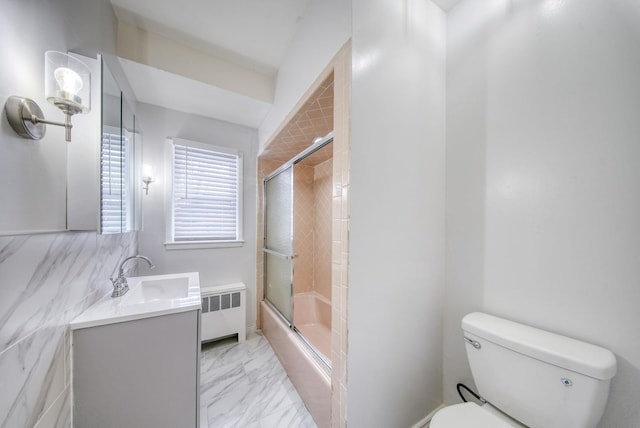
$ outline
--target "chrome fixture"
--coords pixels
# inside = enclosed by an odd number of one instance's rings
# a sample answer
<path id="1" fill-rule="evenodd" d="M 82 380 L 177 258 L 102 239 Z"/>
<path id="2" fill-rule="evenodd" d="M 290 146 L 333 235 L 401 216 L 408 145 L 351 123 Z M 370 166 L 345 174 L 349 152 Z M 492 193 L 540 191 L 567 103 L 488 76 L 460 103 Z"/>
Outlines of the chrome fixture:
<path id="1" fill-rule="evenodd" d="M 65 122 L 56 122 L 45 119 L 42 111 L 36 102 L 28 98 L 16 96 L 9 96 L 5 104 L 5 112 L 9 123 L 17 134 L 28 139 L 39 140 L 44 137 L 47 124 L 65 127 L 65 138 L 66 142 L 71 142 L 71 116 L 78 113 L 86 113 L 90 112 L 91 73 L 88 67 L 82 62 L 74 57 L 62 52 L 48 51 L 45 54 L 45 96 L 48 101 L 64 112 Z"/>
<path id="2" fill-rule="evenodd" d="M 142 182 L 144 183 L 143 190 L 145 191 L 145 195 L 148 195 L 149 185 L 149 184 L 154 182 L 153 173 L 153 169 L 151 165 L 145 164 L 143 166 L 143 171 Z"/>
<path id="3" fill-rule="evenodd" d="M 482 346 L 481 345 L 478 341 L 473 340 L 466 337 L 463 337 L 464 341 L 472 346 L 477 349 L 481 349 Z"/>
<path id="4" fill-rule="evenodd" d="M 127 258 L 122 261 L 119 267 L 118 275 L 115 279 L 111 278 L 114 288 L 113 292 L 111 297 L 118 297 L 122 296 L 128 292 L 129 288 L 124 272 L 123 268 L 125 263 L 130 260 L 137 259 L 141 259 L 147 262 L 150 268 L 152 269 L 155 267 L 149 258 L 141 255 L 135 255 Z"/>

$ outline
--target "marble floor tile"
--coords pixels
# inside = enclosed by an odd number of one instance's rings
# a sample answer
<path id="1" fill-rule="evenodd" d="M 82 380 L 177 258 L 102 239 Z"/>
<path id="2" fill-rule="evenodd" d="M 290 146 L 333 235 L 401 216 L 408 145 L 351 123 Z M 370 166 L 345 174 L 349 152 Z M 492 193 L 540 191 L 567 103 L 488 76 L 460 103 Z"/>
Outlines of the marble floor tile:
<path id="1" fill-rule="evenodd" d="M 316 428 L 315 424 L 268 342 L 260 333 L 249 336 L 245 342 L 239 343 L 234 340 L 227 340 L 203 346 L 201 357 L 201 428 L 287 428 Z"/>

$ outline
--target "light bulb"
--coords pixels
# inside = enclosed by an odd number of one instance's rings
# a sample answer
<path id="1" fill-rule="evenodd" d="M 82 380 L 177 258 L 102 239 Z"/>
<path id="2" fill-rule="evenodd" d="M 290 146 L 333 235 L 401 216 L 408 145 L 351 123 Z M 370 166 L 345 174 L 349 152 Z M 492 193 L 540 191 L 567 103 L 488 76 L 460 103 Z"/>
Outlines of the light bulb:
<path id="1" fill-rule="evenodd" d="M 148 178 L 148 179 L 152 179 L 153 177 L 153 168 L 152 166 L 147 164 L 143 164 L 143 174 L 142 172 L 143 179 Z"/>
<path id="2" fill-rule="evenodd" d="M 81 77 L 73 70 L 65 67 L 59 67 L 54 71 L 54 75 L 59 87 L 61 91 L 69 93 L 75 95 L 81 90 L 83 86 L 83 82 Z"/>

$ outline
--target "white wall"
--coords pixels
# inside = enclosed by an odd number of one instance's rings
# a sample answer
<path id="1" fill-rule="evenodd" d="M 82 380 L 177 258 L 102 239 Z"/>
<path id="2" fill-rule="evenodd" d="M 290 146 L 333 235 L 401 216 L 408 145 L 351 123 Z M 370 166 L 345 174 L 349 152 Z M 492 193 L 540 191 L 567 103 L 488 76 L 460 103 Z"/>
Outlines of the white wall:
<path id="1" fill-rule="evenodd" d="M 445 14 L 429 0 L 413 0 L 405 2 L 353 0 L 352 73 L 350 225 L 348 319 L 349 325 L 347 367 L 347 420 L 351 427 L 409 427 L 420 420 L 442 402 L 442 304 L 444 283 L 445 45 Z"/>
<path id="2" fill-rule="evenodd" d="M 299 30 L 296 34 L 279 69 L 272 108 L 259 128 L 259 142 L 261 151 L 265 144 L 274 134 L 305 93 L 339 50 L 349 39 L 351 35 L 351 0 L 312 0 L 308 9 L 304 16 Z"/>
<path id="3" fill-rule="evenodd" d="M 97 236 L 95 232 L 63 233 L 0 236 L 0 374 L 0 427 L 70 427 L 71 406 L 70 395 L 70 361 L 71 349 L 68 322 L 109 291 L 111 284 L 109 280 L 124 257 L 136 253 L 137 233 Z M 36 99 L 49 119 L 62 120 L 63 114 L 44 100 L 43 85 L 44 51 L 51 49 L 76 52 L 95 57 L 96 52 L 115 52 L 116 22 L 109 0 L 55 2 L 0 0 L 0 102 L 3 107 L 7 95 L 21 95 Z M 17 205 L 32 211 L 47 223 L 38 223 L 38 228 L 64 229 L 66 178 L 66 144 L 62 128 L 48 126 L 46 138 L 40 142 L 24 140 L 13 133 L 2 111 L 0 118 L 0 190 L 3 195 L 1 210 L 5 211 Z M 10 196 L 6 186 L 19 191 Z M 31 202 L 26 199 L 30 193 L 36 196 Z M 83 119 L 77 116 L 74 123 Z"/>
<path id="4" fill-rule="evenodd" d="M 257 132 L 253 129 L 208 118 L 191 115 L 146 104 L 138 104 L 137 122 L 143 130 L 143 162 L 153 166 L 157 181 L 149 185 L 149 195 L 143 195 L 143 230 L 139 233 L 140 239 L 139 245 L 140 253 L 150 258 L 157 267 L 150 272 L 146 267 L 140 269 L 141 273 L 154 274 L 199 271 L 201 285 L 217 285 L 243 281 L 247 286 L 247 327 L 256 326 L 256 174 Z M 164 246 L 165 238 L 165 204 L 164 200 L 166 180 L 163 175 L 165 158 L 164 153 L 166 137 L 176 137 L 215 145 L 235 148 L 243 152 L 244 160 L 243 170 L 244 196 L 244 238 L 246 242 L 242 247 L 226 248 L 179 250 L 166 250 Z"/>
<path id="5" fill-rule="evenodd" d="M 48 50 L 73 51 L 94 57 L 98 51 L 115 52 L 115 17 L 108 1 L 83 2 L 79 1 L 68 1 L 61 5 L 44 2 L 0 0 L 0 54 L 0 107 L 4 107 L 6 99 L 13 95 L 31 98 L 38 103 L 47 119 L 63 122 L 64 116 L 60 110 L 46 101 L 44 94 L 44 52 Z M 63 127 L 47 126 L 46 136 L 40 141 L 28 140 L 18 136 L 10 126 L 3 111 L 0 120 L 0 191 L 5 202 L 0 215 L 0 232 L 14 230 L 61 230 L 66 228 L 66 144 Z"/>
<path id="6" fill-rule="evenodd" d="M 446 402 L 459 401 L 453 389 L 457 381 L 471 382 L 460 332 L 460 319 L 466 312 L 481 310 L 604 346 L 616 353 L 619 368 L 600 427 L 632 428 L 640 425 L 640 346 L 637 342 L 640 319 L 640 122 L 640 3 L 622 0 L 556 0 L 515 2 L 506 0 L 478 1 L 464 0 L 448 16 L 447 111 L 447 279 L 445 318 L 444 384 Z"/>

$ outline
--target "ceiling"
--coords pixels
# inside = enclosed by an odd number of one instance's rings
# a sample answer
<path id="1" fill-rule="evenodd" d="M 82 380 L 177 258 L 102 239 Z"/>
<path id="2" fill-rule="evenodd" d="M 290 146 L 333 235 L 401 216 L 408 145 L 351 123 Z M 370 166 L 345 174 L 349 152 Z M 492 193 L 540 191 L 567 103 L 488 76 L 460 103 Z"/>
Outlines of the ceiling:
<path id="1" fill-rule="evenodd" d="M 116 15 L 119 20 L 179 42 L 209 54 L 263 73 L 275 75 L 296 32 L 303 16 L 312 0 L 155 0 L 111 0 Z"/>
<path id="2" fill-rule="evenodd" d="M 207 59 L 212 63 L 226 63 L 240 71 L 234 77 L 244 87 L 256 86 L 256 81 L 249 81 L 247 76 L 256 76 L 263 81 L 270 81 L 273 88 L 278 70 L 311 2 L 306 0 L 110 0 L 119 21 L 176 43 L 199 53 L 198 60 Z M 228 88 L 223 82 L 215 83 L 216 73 L 210 73 L 207 80 L 201 79 L 136 58 L 128 58 L 120 53 L 122 46 L 118 46 L 118 55 L 124 58 L 121 63 L 138 101 L 184 112 L 224 120 L 257 129 L 270 110 L 271 103 L 263 97 L 251 97 Z M 185 67 L 198 67 L 195 62 Z"/>
<path id="3" fill-rule="evenodd" d="M 223 61 L 272 81 L 274 86 L 278 70 L 296 33 L 304 24 L 304 17 L 313 0 L 110 0 L 119 21 L 164 38 L 196 51 L 213 61 Z M 254 128 L 258 128 L 268 113 L 271 106 L 270 102 L 242 94 L 211 81 L 204 81 L 176 71 L 171 72 L 159 65 L 130 58 L 120 60 L 137 99 L 141 102 L 236 123 Z M 432 0 L 444 10 L 449 12 L 460 0 Z M 253 83 L 247 81 L 247 88 Z"/>
<path id="4" fill-rule="evenodd" d="M 271 104 L 205 83 L 129 60 L 121 58 L 120 62 L 138 101 L 171 109 L 191 114 L 213 118 L 253 128 L 257 128 L 271 108 Z"/>

